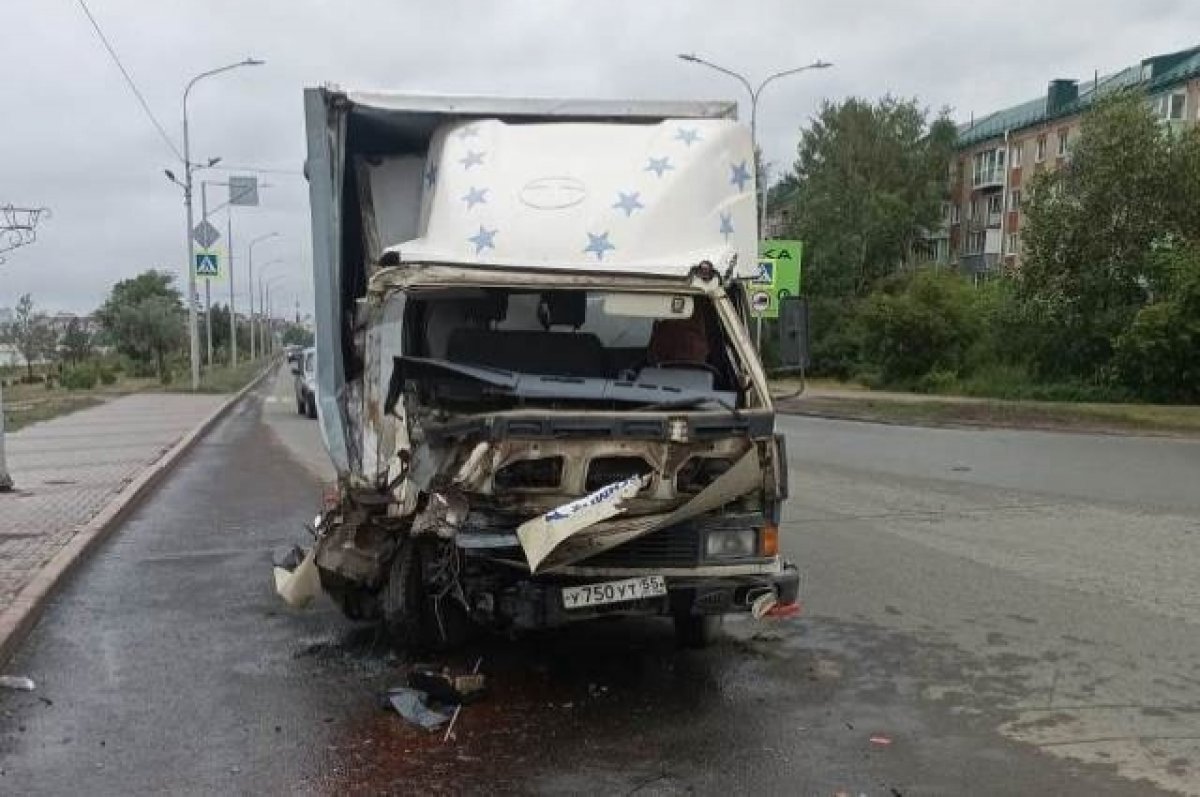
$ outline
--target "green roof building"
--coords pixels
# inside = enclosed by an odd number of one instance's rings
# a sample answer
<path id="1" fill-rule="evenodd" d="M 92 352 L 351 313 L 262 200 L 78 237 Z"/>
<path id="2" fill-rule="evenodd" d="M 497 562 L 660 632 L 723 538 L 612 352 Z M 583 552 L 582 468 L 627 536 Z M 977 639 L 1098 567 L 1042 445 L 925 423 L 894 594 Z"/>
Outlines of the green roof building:
<path id="1" fill-rule="evenodd" d="M 1153 110 L 1169 125 L 1196 124 L 1200 107 L 1200 45 L 1183 51 L 1153 56 L 1112 74 L 1083 81 L 1068 79 L 1051 80 L 1043 96 L 974 119 L 959 128 L 957 154 L 950 166 L 950 187 L 941 227 L 930 236 L 925 248 L 932 259 L 956 264 L 963 272 L 978 274 L 1019 267 L 1020 253 L 1022 183 L 1039 170 L 1056 168 L 1067 160 L 1071 141 L 1078 135 L 1081 116 L 1096 100 L 1114 91 L 1139 90 L 1145 94 Z"/>

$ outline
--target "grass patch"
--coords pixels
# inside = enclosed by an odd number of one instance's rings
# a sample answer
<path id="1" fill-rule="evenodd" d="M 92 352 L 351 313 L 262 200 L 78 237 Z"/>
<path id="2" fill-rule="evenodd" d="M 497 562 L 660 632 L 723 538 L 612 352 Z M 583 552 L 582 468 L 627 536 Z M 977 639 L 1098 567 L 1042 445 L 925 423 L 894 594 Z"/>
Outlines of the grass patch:
<path id="1" fill-rule="evenodd" d="M 217 366 L 202 371 L 200 386 L 198 392 L 220 394 L 237 392 L 261 373 L 266 364 L 266 360 L 258 359 L 253 361 L 245 361 L 232 368 L 228 366 Z M 190 388 L 190 376 L 185 375 L 166 388 L 171 392 L 192 392 Z"/>
<path id="2" fill-rule="evenodd" d="M 1138 404 L 1000 401 L 956 401 L 941 399 L 913 399 L 899 400 L 866 396 L 804 397 L 782 402 L 780 408 L 783 412 L 858 420 L 914 425 L 947 426 L 958 425 L 1109 433 L 1172 434 L 1200 435 L 1200 407 Z"/>

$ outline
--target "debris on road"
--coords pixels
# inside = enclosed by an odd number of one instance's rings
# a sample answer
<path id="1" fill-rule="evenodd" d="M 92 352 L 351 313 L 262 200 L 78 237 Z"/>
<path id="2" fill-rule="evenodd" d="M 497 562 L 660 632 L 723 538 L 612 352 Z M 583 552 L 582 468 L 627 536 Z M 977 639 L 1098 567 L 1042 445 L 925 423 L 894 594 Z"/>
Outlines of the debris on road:
<path id="1" fill-rule="evenodd" d="M 9 676 L 0 676 L 0 688 L 23 691 L 34 691 L 36 686 L 33 680 L 27 677 L 21 676 Z"/>
<path id="2" fill-rule="evenodd" d="M 406 720 L 428 731 L 436 730 L 452 718 L 448 715 L 432 708 L 427 703 L 428 697 L 424 692 L 408 687 L 393 687 L 387 691 L 387 699 L 391 706 Z"/>
<path id="3" fill-rule="evenodd" d="M 443 742 L 450 740 L 453 729 L 463 705 L 477 701 L 485 694 L 485 677 L 478 672 L 483 661 L 479 658 L 470 674 L 453 674 L 448 667 L 436 668 L 426 665 L 417 665 L 408 674 L 408 686 L 390 688 L 385 695 L 386 703 L 396 710 L 404 719 L 428 731 L 437 730 L 449 723 Z"/>
<path id="4" fill-rule="evenodd" d="M 443 738 L 443 744 L 447 742 L 452 736 L 453 730 L 462 708 L 461 702 L 455 709 L 449 726 Z M 478 683 L 476 696 L 482 695 L 483 687 L 482 676 L 478 674 L 483 660 L 481 656 L 477 660 L 471 674 L 472 677 L 480 679 Z"/>
<path id="5" fill-rule="evenodd" d="M 874 746 L 879 747 L 887 747 L 891 745 L 893 741 L 891 737 L 880 734 L 870 736 L 869 742 Z"/>
<path id="6" fill-rule="evenodd" d="M 319 574 L 314 561 L 314 548 L 308 551 L 292 570 L 276 564 L 273 571 L 276 591 L 288 605 L 294 608 L 306 608 L 321 591 Z"/>
<path id="7" fill-rule="evenodd" d="M 426 693 L 433 699 L 445 704 L 456 705 L 470 704 L 483 696 L 485 689 L 485 677 L 478 673 L 478 664 L 471 674 L 453 675 L 448 668 L 437 669 L 421 666 L 411 671 L 408 680 L 409 686 Z"/>

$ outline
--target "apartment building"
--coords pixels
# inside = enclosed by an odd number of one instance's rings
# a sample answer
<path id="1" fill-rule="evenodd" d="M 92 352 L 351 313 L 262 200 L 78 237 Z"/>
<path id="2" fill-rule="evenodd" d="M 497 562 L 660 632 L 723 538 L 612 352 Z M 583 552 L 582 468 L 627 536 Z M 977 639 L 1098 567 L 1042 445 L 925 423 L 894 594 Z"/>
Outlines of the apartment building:
<path id="1" fill-rule="evenodd" d="M 1052 79 L 1044 95 L 971 121 L 959 129 L 956 155 L 949 167 L 949 196 L 943 207 L 942 224 L 930 234 L 923 248 L 932 260 L 956 264 L 963 273 L 981 275 L 1018 267 L 1021 253 L 1022 194 L 1031 176 L 1042 170 L 1058 168 L 1069 160 L 1072 141 L 1078 138 L 1081 116 L 1098 98 L 1119 90 L 1140 90 L 1165 125 L 1194 125 L 1200 116 L 1200 48 L 1196 48 L 1150 57 L 1115 73 L 1090 80 Z"/>

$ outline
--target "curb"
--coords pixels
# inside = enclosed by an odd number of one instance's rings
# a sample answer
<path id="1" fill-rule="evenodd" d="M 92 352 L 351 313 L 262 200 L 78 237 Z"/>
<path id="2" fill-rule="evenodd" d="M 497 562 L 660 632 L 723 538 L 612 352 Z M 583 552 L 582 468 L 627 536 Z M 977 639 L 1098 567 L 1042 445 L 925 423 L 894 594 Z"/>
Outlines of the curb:
<path id="1" fill-rule="evenodd" d="M 19 592 L 10 606 L 0 611 L 0 665 L 5 664 L 38 620 L 57 587 L 92 550 L 109 535 L 146 494 L 150 492 L 188 451 L 235 405 L 275 370 L 278 364 L 271 364 L 176 442 L 169 450 L 141 472 L 80 529 L 67 544 L 50 559 Z"/>

